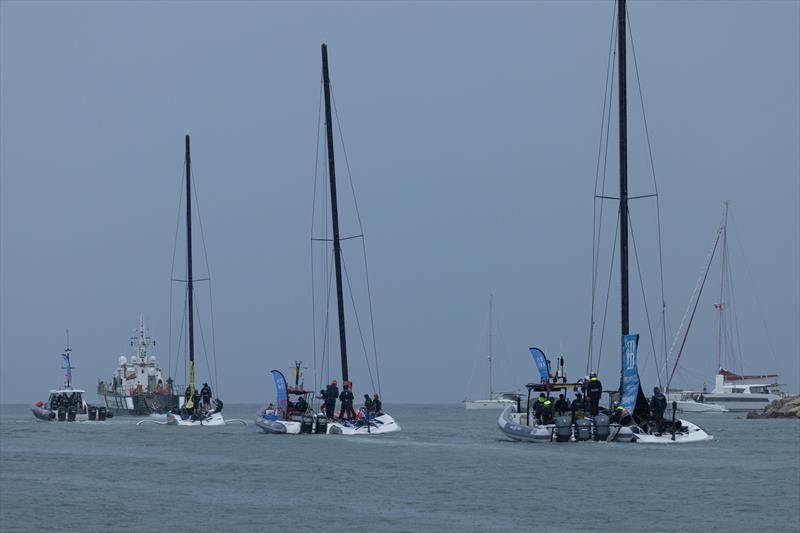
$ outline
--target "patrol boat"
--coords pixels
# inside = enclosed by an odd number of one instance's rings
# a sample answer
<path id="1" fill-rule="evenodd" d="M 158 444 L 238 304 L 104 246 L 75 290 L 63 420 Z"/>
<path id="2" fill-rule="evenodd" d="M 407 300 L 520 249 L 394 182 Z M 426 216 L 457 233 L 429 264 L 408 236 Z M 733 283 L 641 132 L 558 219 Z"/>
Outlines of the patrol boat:
<path id="1" fill-rule="evenodd" d="M 185 159 L 186 247 L 186 280 L 177 280 L 186 282 L 186 302 L 185 315 L 187 327 L 185 340 L 187 344 L 189 385 L 185 392 L 185 396 L 178 396 L 179 405 L 167 414 L 165 421 L 145 419 L 138 422 L 137 426 L 144 423 L 150 423 L 186 427 L 213 426 L 221 426 L 227 424 L 222 414 L 223 403 L 218 397 L 212 401 L 213 406 L 204 404 L 195 400 L 197 390 L 195 375 L 194 315 L 196 311 L 192 259 L 192 218 L 191 207 L 193 199 L 191 185 L 192 173 L 190 147 L 190 135 L 185 134 Z M 227 422 L 238 422 L 244 424 L 243 420 L 235 419 Z"/>
<path id="2" fill-rule="evenodd" d="M 317 403 L 311 392 L 306 390 L 296 381 L 294 388 L 288 387 L 281 371 L 273 370 L 271 374 L 275 382 L 277 393 L 276 405 L 271 409 L 264 409 L 256 416 L 256 423 L 265 433 L 280 434 L 297 434 L 302 433 L 356 435 L 375 435 L 400 431 L 400 425 L 386 412 L 370 413 L 368 409 L 361 409 L 354 419 L 345 418 L 346 414 L 341 412 L 331 418 L 314 409 L 311 405 Z M 314 272 L 314 244 L 319 243 L 324 246 L 325 265 L 333 265 L 335 273 L 336 299 L 338 318 L 338 329 L 342 377 L 343 385 L 350 384 L 351 393 L 353 384 L 349 381 L 343 276 L 347 276 L 349 293 L 353 299 L 352 277 L 347 275 L 342 257 L 341 241 L 353 238 L 363 238 L 363 231 L 358 235 L 342 238 L 340 231 L 333 135 L 331 84 L 329 73 L 327 44 L 321 44 L 322 70 L 329 186 L 330 195 L 320 195 L 330 199 L 331 232 L 319 237 L 315 235 L 314 224 L 312 220 L 312 272 Z M 297 400 L 303 398 L 308 400 L 308 408 L 302 413 L 288 407 L 290 394 Z M 329 323 L 326 306 L 323 321 L 325 332 L 318 337 L 325 342 L 332 337 L 327 328 Z M 327 347 L 323 347 L 323 360 L 328 356 Z M 315 317 L 315 355 L 317 350 L 316 323 Z M 361 325 L 356 314 L 356 323 L 361 334 Z M 330 285 L 324 284 L 326 293 Z M 365 339 L 361 336 L 363 348 Z M 316 185 L 315 181 L 315 205 L 316 201 Z M 367 367 L 372 377 L 372 369 Z M 355 314 L 355 304 L 352 310 Z M 328 302 L 327 296 L 323 301 Z M 319 365 L 324 368 L 323 362 Z"/>
<path id="3" fill-rule="evenodd" d="M 102 421 L 114 415 L 104 407 L 90 406 L 85 400 L 85 391 L 81 389 L 75 389 L 72 385 L 72 368 L 70 360 L 71 349 L 68 345 L 62 354 L 62 367 L 65 371 L 65 379 L 63 387 L 49 391 L 49 395 L 47 401 L 38 401 L 33 404 L 32 413 L 37 420 L 48 421 L 70 422 L 79 421 Z"/>
<path id="4" fill-rule="evenodd" d="M 156 357 L 149 352 L 157 344 L 147 333 L 144 317 L 140 315 L 135 335 L 130 339 L 130 345 L 135 351 L 130 357 L 122 356 L 118 357 L 118 367 L 109 381 L 98 380 L 97 394 L 110 413 L 141 416 L 157 414 L 164 414 L 182 405 L 184 400 L 182 387 L 175 384 L 171 377 L 164 378 L 161 367 Z"/>
<path id="5" fill-rule="evenodd" d="M 620 402 L 613 410 L 622 410 L 622 424 L 611 424 L 607 414 L 600 413 L 590 419 L 579 419 L 574 421 L 568 416 L 555 417 L 552 423 L 541 423 L 531 416 L 530 392 L 540 390 L 546 394 L 558 389 L 567 390 L 571 385 L 553 383 L 549 363 L 542 350 L 534 348 L 530 349 L 540 373 L 541 383 L 528 385 L 528 402 L 524 413 L 512 405 L 503 410 L 497 422 L 502 432 L 514 440 L 567 442 L 592 440 L 607 441 L 611 440 L 644 443 L 685 443 L 706 441 L 713 439 L 703 429 L 688 421 L 676 418 L 677 404 L 672 402 L 672 420 L 664 420 L 664 427 L 657 428 L 651 418 L 650 407 L 641 387 L 637 364 L 639 334 L 630 334 L 629 321 L 628 229 L 627 130 L 626 39 L 626 0 L 617 0 L 617 15 L 616 19 L 619 114 L 619 158 L 620 184 L 618 197 L 605 196 L 603 191 L 595 191 L 595 201 L 615 200 L 619 201 L 618 218 L 618 233 L 620 245 L 621 376 L 618 394 Z M 596 268 L 599 249 L 598 230 L 595 226 L 594 235 L 593 263 Z M 594 292 L 591 323 L 594 327 Z M 588 366 L 591 367 L 591 334 Z M 593 278 L 593 292 L 596 285 Z"/>

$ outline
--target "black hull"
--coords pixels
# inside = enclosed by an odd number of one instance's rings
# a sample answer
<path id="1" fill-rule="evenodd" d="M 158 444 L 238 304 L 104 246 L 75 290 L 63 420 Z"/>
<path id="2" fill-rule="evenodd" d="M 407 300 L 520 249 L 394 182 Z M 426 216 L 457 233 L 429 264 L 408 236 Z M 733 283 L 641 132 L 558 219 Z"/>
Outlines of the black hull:
<path id="1" fill-rule="evenodd" d="M 117 415 L 147 416 L 153 414 L 163 414 L 179 407 L 181 397 L 177 395 L 170 395 L 150 393 L 144 393 L 131 396 L 127 394 L 115 393 L 107 392 L 109 393 L 98 393 L 101 405 L 105 405 L 107 409 Z"/>

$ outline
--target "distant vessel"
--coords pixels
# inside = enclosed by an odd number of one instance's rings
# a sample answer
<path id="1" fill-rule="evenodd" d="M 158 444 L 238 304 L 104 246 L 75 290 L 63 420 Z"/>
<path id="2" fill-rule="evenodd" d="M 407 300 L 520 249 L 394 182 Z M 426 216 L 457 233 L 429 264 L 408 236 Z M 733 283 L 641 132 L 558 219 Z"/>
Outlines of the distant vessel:
<path id="1" fill-rule="evenodd" d="M 49 391 L 48 401 L 37 401 L 32 407 L 33 414 L 38 420 L 68 422 L 94 420 L 104 421 L 107 417 L 112 417 L 113 413 L 107 411 L 105 407 L 89 406 L 85 400 L 85 390 L 72 388 L 72 368 L 70 358 L 71 350 L 69 343 L 62 356 L 62 367 L 65 371 L 65 382 L 62 388 Z"/>
<path id="2" fill-rule="evenodd" d="M 143 316 L 140 316 L 136 333 L 131 339 L 130 344 L 134 351 L 130 358 L 121 355 L 118 360 L 119 365 L 109 382 L 98 380 L 97 395 L 104 404 L 107 410 L 116 414 L 143 416 L 154 414 L 164 414 L 184 403 L 180 387 L 174 384 L 172 378 L 164 379 L 159 362 L 154 355 L 149 355 L 148 350 L 155 348 L 155 341 L 148 336 Z"/>
<path id="3" fill-rule="evenodd" d="M 464 400 L 466 410 L 492 410 L 503 409 L 510 405 L 517 405 L 519 398 L 519 394 L 515 392 L 495 392 L 493 389 L 493 367 L 492 363 L 493 357 L 493 332 L 492 328 L 493 306 L 493 295 L 490 295 L 489 306 L 488 360 L 489 399 L 472 400 L 468 399 Z"/>
<path id="4" fill-rule="evenodd" d="M 696 301 L 690 303 L 691 317 L 687 325 L 672 373 L 674 375 L 690 330 L 693 316 L 701 295 L 705 280 L 721 240 L 722 246 L 720 256 L 721 271 L 719 301 L 713 306 L 718 313 L 716 349 L 716 366 L 715 385 L 713 391 L 682 391 L 681 397 L 677 401 L 678 409 L 687 412 L 705 412 L 710 409 L 739 412 L 762 409 L 772 402 L 785 396 L 777 382 L 778 374 L 738 374 L 722 367 L 723 354 L 733 350 L 733 331 L 738 338 L 737 324 L 733 313 L 734 321 L 729 323 L 726 314 L 728 307 L 733 301 L 727 240 L 728 203 L 724 201 L 722 221 L 718 230 L 716 240 L 705 269 L 698 281 Z M 729 360 L 734 361 L 734 357 L 730 355 Z"/>

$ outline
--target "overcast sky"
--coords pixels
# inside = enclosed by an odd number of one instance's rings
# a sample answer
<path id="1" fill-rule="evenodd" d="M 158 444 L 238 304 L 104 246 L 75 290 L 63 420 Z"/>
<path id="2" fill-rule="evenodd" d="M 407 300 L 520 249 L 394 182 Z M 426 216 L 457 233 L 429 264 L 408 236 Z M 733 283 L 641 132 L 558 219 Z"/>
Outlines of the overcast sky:
<path id="1" fill-rule="evenodd" d="M 268 370 L 313 359 L 309 247 L 320 83 L 320 43 L 328 42 L 334 91 L 366 235 L 385 402 L 453 402 L 486 394 L 488 296 L 496 295 L 496 389 L 516 388 L 536 378 L 528 346 L 564 353 L 570 378 L 585 371 L 590 318 L 593 193 L 614 2 L 399 2 L 395 3 L 161 2 L 0 2 L 0 15 L 0 402 L 33 402 L 62 381 L 59 355 L 69 327 L 77 385 L 93 391 L 98 378 L 109 379 L 141 313 L 147 318 L 160 360 L 168 361 L 170 273 L 183 160 L 183 134 L 191 131 L 195 177 L 213 283 L 216 342 L 221 395 L 228 402 L 261 402 L 274 397 Z M 730 202 L 730 249 L 744 371 L 777 371 L 793 393 L 800 388 L 800 8 L 799 2 L 631 2 L 629 10 L 661 203 L 666 299 L 672 338 L 713 241 L 724 199 Z M 710 275 L 674 385 L 696 387 L 713 383 L 715 360 L 714 307 L 719 282 L 718 267 Z M 653 200 L 639 200 L 630 208 L 642 260 L 649 308 L 657 326 L 659 282 Z M 635 75 L 629 73 L 630 194 L 653 192 Z M 613 278 L 600 377 L 613 387 L 619 378 L 617 273 Z M 632 326 L 650 346 L 637 276 L 631 281 Z M 356 394 L 367 392 L 363 357 L 351 355 Z M 640 362 L 646 387 L 656 383 L 655 365 L 645 349 Z M 616 193 L 616 141 L 609 148 L 608 194 Z M 598 274 L 606 285 L 608 261 Z"/>

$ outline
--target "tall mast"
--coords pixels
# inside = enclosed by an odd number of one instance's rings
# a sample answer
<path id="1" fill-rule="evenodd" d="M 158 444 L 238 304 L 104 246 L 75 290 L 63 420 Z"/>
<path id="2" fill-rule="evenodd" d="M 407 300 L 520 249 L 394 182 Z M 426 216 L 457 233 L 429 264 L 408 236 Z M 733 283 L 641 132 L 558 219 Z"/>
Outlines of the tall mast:
<path id="1" fill-rule="evenodd" d="M 727 254 L 727 220 L 728 202 L 724 202 L 722 229 L 722 245 L 721 264 L 720 295 L 719 302 L 716 306 L 719 312 L 719 317 L 717 341 L 717 366 L 716 370 L 718 373 L 721 367 L 722 347 L 724 325 L 725 295 L 726 268 Z"/>
<path id="2" fill-rule="evenodd" d="M 322 56 L 327 145 L 331 201 L 331 210 L 333 233 L 334 256 L 337 296 L 342 377 L 344 381 L 348 381 L 348 371 L 346 338 L 341 259 L 341 251 L 336 188 L 332 117 L 331 107 L 330 84 L 328 64 L 327 46 L 324 42 L 321 46 Z"/>
<path id="3" fill-rule="evenodd" d="M 494 295 L 490 294 L 489 305 L 489 322 L 488 345 L 488 355 L 489 377 L 489 388 L 490 392 L 489 399 L 492 399 L 493 395 L 493 386 L 492 363 L 492 329 L 493 321 L 492 323 L 493 303 L 493 296 Z"/>
<path id="4" fill-rule="evenodd" d="M 626 0 L 618 0 L 617 9 L 618 56 L 619 116 L 619 132 L 620 200 L 620 255 L 621 295 L 621 339 L 629 333 L 629 299 L 628 276 L 628 215 L 627 150 L 626 67 Z M 625 358 L 624 348 L 621 348 L 620 395 L 622 394 L 622 376 L 625 365 Z"/>
<path id="5" fill-rule="evenodd" d="M 187 133 L 185 136 L 185 163 L 186 185 L 186 201 L 187 255 L 187 297 L 188 307 L 187 311 L 188 325 L 188 350 L 189 354 L 190 392 L 193 395 L 195 387 L 194 348 L 193 299 L 192 249 L 191 214 L 191 169 L 190 146 L 190 137 Z M 187 398 L 187 403 L 191 404 L 191 399 Z"/>

